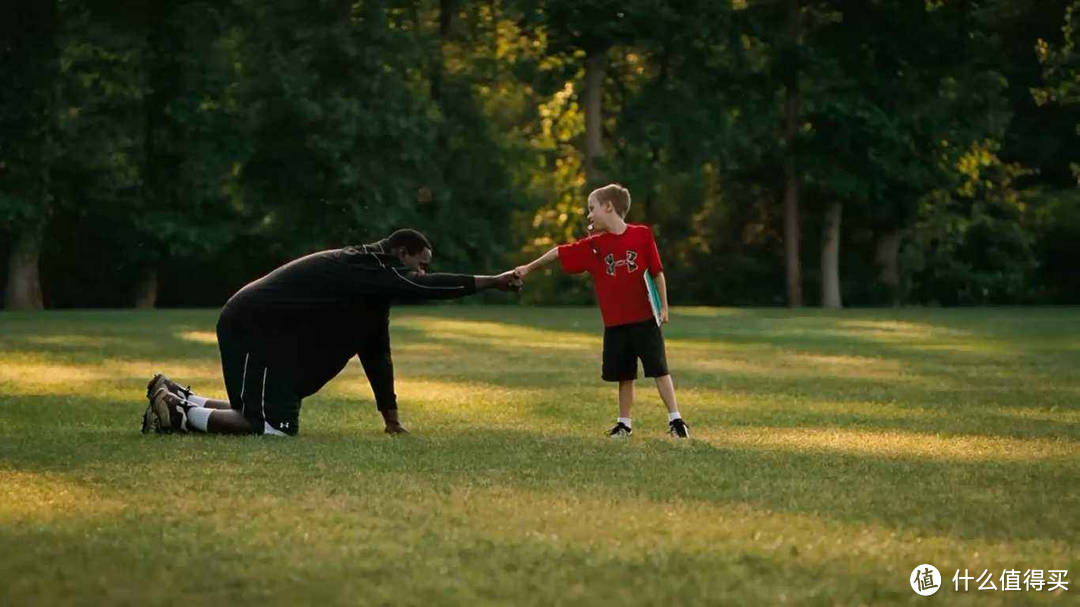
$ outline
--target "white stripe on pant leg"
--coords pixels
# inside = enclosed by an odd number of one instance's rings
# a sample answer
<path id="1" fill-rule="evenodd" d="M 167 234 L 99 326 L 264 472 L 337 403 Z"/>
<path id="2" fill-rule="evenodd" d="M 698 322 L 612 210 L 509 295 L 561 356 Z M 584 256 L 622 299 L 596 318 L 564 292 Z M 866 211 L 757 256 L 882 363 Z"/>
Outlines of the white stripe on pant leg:
<path id="1" fill-rule="evenodd" d="M 290 436 L 269 424 L 265 416 L 265 391 L 268 374 L 268 368 L 264 368 L 264 375 L 262 393 L 262 405 L 264 425 L 264 435 L 279 436 L 287 437 Z"/>
<path id="2" fill-rule="evenodd" d="M 240 397 L 242 408 L 242 416 L 246 408 L 246 404 L 244 400 L 244 393 L 246 386 L 246 374 L 250 353 L 245 353 L 245 359 L 244 368 L 242 376 L 242 385 L 241 390 Z"/>
<path id="3" fill-rule="evenodd" d="M 268 372 L 268 367 L 264 367 L 264 374 L 262 390 L 261 412 L 261 416 L 264 421 L 264 426 L 268 425 L 267 424 L 265 413 L 265 395 L 266 383 Z"/>

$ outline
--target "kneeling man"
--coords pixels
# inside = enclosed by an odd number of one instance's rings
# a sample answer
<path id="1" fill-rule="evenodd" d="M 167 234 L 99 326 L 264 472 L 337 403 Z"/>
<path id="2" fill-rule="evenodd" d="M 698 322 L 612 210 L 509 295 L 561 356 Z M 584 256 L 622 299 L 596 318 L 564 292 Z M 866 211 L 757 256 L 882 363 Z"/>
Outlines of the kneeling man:
<path id="1" fill-rule="evenodd" d="M 204 398 L 158 373 L 148 384 L 149 404 L 143 416 L 142 432 L 203 432 L 225 434 L 262 434 L 294 436 L 299 432 L 301 402 L 342 371 L 352 357 L 357 355 L 366 373 L 388 434 L 406 433 L 398 418 L 389 335 L 389 310 L 392 302 L 460 298 L 485 289 L 519 291 L 523 282 L 512 272 L 491 276 L 426 273 L 432 258 L 432 246 L 417 230 L 403 229 L 376 243 L 315 253 L 288 263 L 240 289 L 224 306 L 216 328 L 228 401 Z"/>

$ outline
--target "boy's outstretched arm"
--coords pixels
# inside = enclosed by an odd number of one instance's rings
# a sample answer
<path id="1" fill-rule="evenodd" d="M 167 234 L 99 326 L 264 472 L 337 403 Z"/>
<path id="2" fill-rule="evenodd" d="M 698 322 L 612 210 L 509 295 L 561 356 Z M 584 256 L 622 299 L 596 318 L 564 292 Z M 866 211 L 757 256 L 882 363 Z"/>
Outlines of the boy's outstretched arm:
<path id="1" fill-rule="evenodd" d="M 519 278 L 523 278 L 533 271 L 553 261 L 557 260 L 559 256 L 557 247 L 551 249 L 543 255 L 532 262 L 528 264 L 522 265 L 515 268 L 514 272 Z"/>
<path id="2" fill-rule="evenodd" d="M 661 323 L 667 323 L 669 319 L 669 310 L 666 281 L 663 271 L 653 277 L 656 284 L 661 302 L 661 306 L 660 317 Z"/>

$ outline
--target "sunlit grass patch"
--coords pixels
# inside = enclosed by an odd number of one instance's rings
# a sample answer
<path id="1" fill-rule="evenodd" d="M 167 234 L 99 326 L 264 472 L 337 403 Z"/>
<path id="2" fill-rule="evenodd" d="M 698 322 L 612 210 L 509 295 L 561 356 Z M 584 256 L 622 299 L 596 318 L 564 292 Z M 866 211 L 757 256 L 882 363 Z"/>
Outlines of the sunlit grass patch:
<path id="1" fill-rule="evenodd" d="M 0 356 L 0 385 L 8 396 L 66 395 L 106 389 L 117 382 L 145 382 L 153 373 L 148 373 L 148 369 L 159 369 L 164 363 L 168 366 L 171 374 L 183 381 L 199 381 L 220 383 L 220 364 L 212 360 L 196 365 L 176 362 L 162 363 L 147 359 L 141 360 L 109 359 L 78 364 L 66 362 L 50 362 L 49 357 L 39 354 L 14 357 Z"/>
<path id="2" fill-rule="evenodd" d="M 715 373 L 722 377 L 724 373 L 756 376 L 766 380 L 774 378 L 800 378 L 812 381 L 823 376 L 830 376 L 842 378 L 880 380 L 885 382 L 926 383 L 940 380 L 930 380 L 909 371 L 909 365 L 894 359 L 782 352 L 776 352 L 769 356 L 764 356 L 760 353 L 726 353 L 722 351 L 710 352 L 699 347 L 693 349 L 693 353 L 679 352 L 676 359 L 682 361 L 686 368 Z M 675 343 L 672 348 L 676 348 L 681 344 Z"/>
<path id="3" fill-rule="evenodd" d="M 53 390 L 70 386 L 87 385 L 107 378 L 104 368 L 51 362 L 43 356 L 17 358 L 5 357 L 0 361 L 0 384 L 6 385 L 9 394 L 32 394 L 49 393 Z"/>
<path id="4" fill-rule="evenodd" d="M 448 319 L 412 318 L 403 320 L 398 326 L 403 329 L 413 329 L 423 332 L 427 338 L 439 341 L 449 341 L 461 344 L 486 345 L 500 347 L 511 345 L 517 350 L 544 349 L 567 350 L 576 350 L 585 347 L 594 347 L 600 344 L 598 335 L 539 329 L 506 323 L 492 322 L 464 321 Z"/>
<path id="5" fill-rule="evenodd" d="M 177 337 L 183 340 L 203 344 L 217 345 L 217 337 L 216 332 L 208 331 L 185 331 L 177 333 Z"/>
<path id="6" fill-rule="evenodd" d="M 12 525 L 32 522 L 43 523 L 61 517 L 72 519 L 83 519 L 94 516 L 112 514 L 123 510 L 126 505 L 118 496 L 109 495 L 95 488 L 91 488 L 66 474 L 60 473 L 38 473 L 0 469 L 0 524 Z"/>
<path id="7" fill-rule="evenodd" d="M 123 339 L 115 337 L 79 335 L 80 334 L 64 334 L 60 335 L 28 335 L 22 339 L 27 343 L 36 346 L 72 347 L 77 346 L 99 348 L 117 348 L 123 346 Z"/>
<path id="8" fill-rule="evenodd" d="M 1069 440 L 1039 439 L 1013 439 L 1001 437 L 944 435 L 897 430 L 885 431 L 869 431 L 834 428 L 739 428 L 715 437 L 721 443 L 753 448 L 791 450 L 797 452 L 834 452 L 890 458 L 918 458 L 941 461 L 971 462 L 988 461 L 1035 461 L 1047 459 L 1070 460 L 1080 456 L 1080 442 Z"/>
<path id="9" fill-rule="evenodd" d="M 937 326 L 926 323 L 892 320 L 840 320 L 836 322 L 838 327 L 849 330 L 853 334 L 882 339 L 908 342 L 934 340 L 964 336 L 968 333 L 956 328 Z"/>

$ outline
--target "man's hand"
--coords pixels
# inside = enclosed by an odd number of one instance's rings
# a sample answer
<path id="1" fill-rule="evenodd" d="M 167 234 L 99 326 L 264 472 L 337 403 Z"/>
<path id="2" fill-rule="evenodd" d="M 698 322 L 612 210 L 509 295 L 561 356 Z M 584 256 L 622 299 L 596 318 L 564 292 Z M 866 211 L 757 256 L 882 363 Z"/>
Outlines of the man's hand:
<path id="1" fill-rule="evenodd" d="M 669 320 L 669 310 L 667 306 L 662 306 L 660 312 L 660 318 L 661 324 L 666 324 Z"/>
<path id="2" fill-rule="evenodd" d="M 477 290 L 494 288 L 503 291 L 516 292 L 521 290 L 523 283 L 520 277 L 513 271 L 508 271 L 496 276 L 475 276 Z"/>
<path id="3" fill-rule="evenodd" d="M 524 264 L 516 267 L 513 272 L 519 278 L 523 279 L 530 273 L 530 268 L 528 264 Z"/>
<path id="4" fill-rule="evenodd" d="M 523 286 L 522 276 L 518 275 L 516 270 L 512 270 L 503 273 L 497 276 L 498 286 L 499 290 L 516 292 L 520 291 Z"/>

